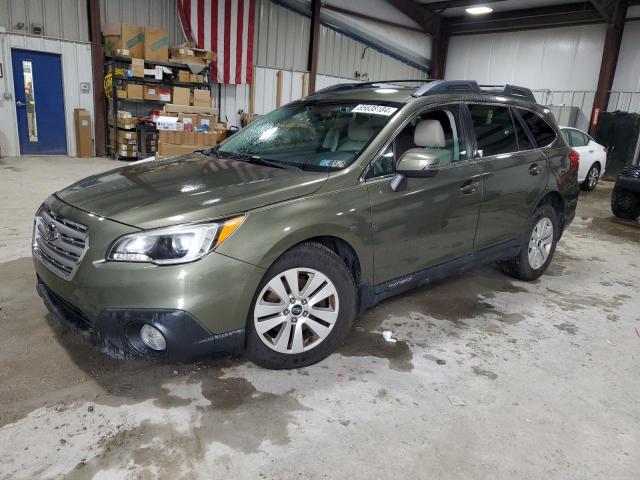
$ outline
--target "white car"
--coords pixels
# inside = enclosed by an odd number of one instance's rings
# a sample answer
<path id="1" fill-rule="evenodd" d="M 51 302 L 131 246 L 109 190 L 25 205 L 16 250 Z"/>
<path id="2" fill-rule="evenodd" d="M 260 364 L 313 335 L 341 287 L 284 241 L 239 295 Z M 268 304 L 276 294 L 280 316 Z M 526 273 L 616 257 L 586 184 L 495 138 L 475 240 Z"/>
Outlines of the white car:
<path id="1" fill-rule="evenodd" d="M 561 127 L 561 131 L 566 141 L 574 150 L 578 152 L 580 157 L 579 163 L 578 180 L 583 190 L 591 191 L 595 189 L 599 179 L 603 176 L 605 171 L 607 158 L 607 148 L 599 144 L 588 134 L 578 129 L 570 127 Z"/>

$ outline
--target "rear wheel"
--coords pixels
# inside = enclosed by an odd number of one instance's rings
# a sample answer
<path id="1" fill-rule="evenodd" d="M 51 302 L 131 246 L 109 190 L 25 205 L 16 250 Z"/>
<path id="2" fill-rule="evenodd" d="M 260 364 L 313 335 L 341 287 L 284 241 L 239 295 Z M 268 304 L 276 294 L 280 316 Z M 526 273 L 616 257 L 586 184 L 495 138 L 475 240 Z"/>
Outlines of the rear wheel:
<path id="1" fill-rule="evenodd" d="M 634 220 L 640 216 L 640 194 L 626 190 L 616 185 L 612 191 L 611 204 L 612 211 L 616 217 L 627 219 Z"/>
<path id="2" fill-rule="evenodd" d="M 356 287 L 351 273 L 342 259 L 329 249 L 318 243 L 306 243 L 294 248 L 280 257 L 266 273 L 257 290 L 247 323 L 247 357 L 255 363 L 266 368 L 275 369 L 295 368 L 310 365 L 324 359 L 342 343 L 349 331 L 356 313 Z"/>
<path id="3" fill-rule="evenodd" d="M 581 185 L 582 190 L 589 191 L 593 191 L 596 187 L 599 180 L 600 174 L 600 168 L 598 164 L 593 164 L 589 170 L 585 179 Z"/>
<path id="4" fill-rule="evenodd" d="M 517 256 L 498 262 L 505 273 L 515 278 L 527 281 L 535 280 L 543 274 L 552 260 L 559 235 L 559 225 L 557 212 L 550 204 L 543 204 L 537 208 L 530 220 L 523 236 L 521 251 Z"/>

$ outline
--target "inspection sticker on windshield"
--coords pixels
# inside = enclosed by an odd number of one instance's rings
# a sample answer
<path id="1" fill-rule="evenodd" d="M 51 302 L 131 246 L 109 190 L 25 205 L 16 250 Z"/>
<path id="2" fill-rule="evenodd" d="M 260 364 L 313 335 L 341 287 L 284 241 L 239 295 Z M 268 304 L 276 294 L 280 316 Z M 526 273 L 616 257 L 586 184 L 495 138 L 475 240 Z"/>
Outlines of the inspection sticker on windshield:
<path id="1" fill-rule="evenodd" d="M 378 115 L 389 116 L 397 111 L 397 107 L 392 107 L 381 105 L 372 105 L 360 104 L 353 109 L 350 113 L 365 113 Z"/>

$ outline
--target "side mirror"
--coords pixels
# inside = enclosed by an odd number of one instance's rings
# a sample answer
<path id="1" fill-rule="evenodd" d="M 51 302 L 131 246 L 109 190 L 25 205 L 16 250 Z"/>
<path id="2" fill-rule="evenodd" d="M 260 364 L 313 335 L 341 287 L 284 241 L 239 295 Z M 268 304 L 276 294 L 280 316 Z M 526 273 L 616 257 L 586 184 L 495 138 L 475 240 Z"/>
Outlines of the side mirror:
<path id="1" fill-rule="evenodd" d="M 404 182 L 405 178 L 427 178 L 434 177 L 439 172 L 439 158 L 417 149 L 411 149 L 404 153 L 397 164 L 396 173 L 390 182 L 390 186 L 393 191 L 397 191 Z"/>
<path id="2" fill-rule="evenodd" d="M 427 178 L 435 176 L 439 171 L 438 167 L 440 162 L 439 158 L 433 155 L 423 152 L 418 149 L 411 149 L 404 153 L 397 165 L 396 172 L 402 174 L 409 178 L 415 177 L 422 178 Z"/>

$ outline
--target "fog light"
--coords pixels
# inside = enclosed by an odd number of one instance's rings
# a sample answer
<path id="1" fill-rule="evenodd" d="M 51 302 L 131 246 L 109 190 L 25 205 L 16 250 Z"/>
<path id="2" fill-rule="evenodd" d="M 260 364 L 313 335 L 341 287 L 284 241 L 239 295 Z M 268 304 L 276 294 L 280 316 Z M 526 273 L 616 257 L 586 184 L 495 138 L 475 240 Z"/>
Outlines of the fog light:
<path id="1" fill-rule="evenodd" d="M 140 337 L 143 343 L 147 346 L 153 350 L 158 351 L 162 351 L 166 349 L 166 341 L 162 333 L 157 329 L 150 325 L 146 324 L 141 327 L 140 333 Z"/>

